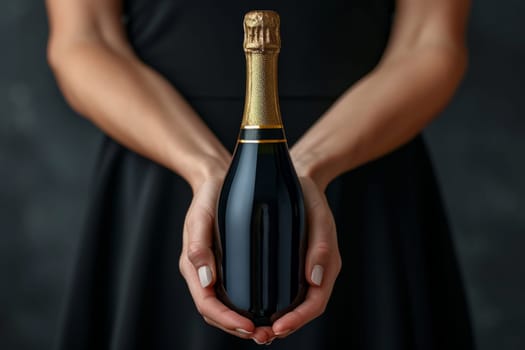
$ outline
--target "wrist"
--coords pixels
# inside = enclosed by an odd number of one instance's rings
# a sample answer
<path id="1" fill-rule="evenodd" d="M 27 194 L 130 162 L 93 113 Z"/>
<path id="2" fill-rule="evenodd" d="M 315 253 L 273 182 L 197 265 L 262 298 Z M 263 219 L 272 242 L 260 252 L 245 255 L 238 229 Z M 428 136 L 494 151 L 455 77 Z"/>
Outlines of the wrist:
<path id="1" fill-rule="evenodd" d="M 203 158 L 193 160 L 195 169 L 186 179 L 192 189 L 193 193 L 196 193 L 203 183 L 210 182 L 215 182 L 221 186 L 229 166 L 230 160 L 229 158 L 212 156 L 206 156 Z"/>
<path id="2" fill-rule="evenodd" d="M 292 160 L 298 177 L 303 177 L 310 178 L 317 186 L 323 192 L 334 177 L 331 174 L 331 170 L 328 165 L 329 163 L 324 156 L 313 151 L 305 152 L 300 152 L 292 150 L 291 153 Z"/>

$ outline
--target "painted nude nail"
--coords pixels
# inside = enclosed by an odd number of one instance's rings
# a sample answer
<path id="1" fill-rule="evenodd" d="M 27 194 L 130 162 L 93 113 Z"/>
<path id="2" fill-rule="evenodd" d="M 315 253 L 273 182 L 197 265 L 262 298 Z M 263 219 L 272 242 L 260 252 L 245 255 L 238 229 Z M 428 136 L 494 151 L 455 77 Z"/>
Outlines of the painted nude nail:
<path id="1" fill-rule="evenodd" d="M 253 333 L 254 332 L 251 332 L 241 328 L 236 328 L 235 330 L 239 333 L 243 334 L 244 335 L 249 335 Z"/>
<path id="2" fill-rule="evenodd" d="M 289 334 L 287 333 L 289 333 L 293 330 L 289 329 L 287 329 L 282 331 L 276 332 L 275 331 L 275 335 L 278 336 L 284 336 Z"/>
<path id="3" fill-rule="evenodd" d="M 210 284 L 212 280 L 212 275 L 211 271 L 209 267 L 205 265 L 206 266 L 201 266 L 198 270 L 198 274 L 201 286 L 205 288 L 210 285 Z"/>
<path id="4" fill-rule="evenodd" d="M 263 345 L 267 345 L 267 346 L 272 344 L 272 343 L 275 339 L 277 337 L 273 337 Z"/>
<path id="5" fill-rule="evenodd" d="M 311 279 L 312 281 L 315 285 L 320 286 L 322 282 L 324 270 L 322 266 L 318 265 L 314 265 L 313 270 L 312 268 Z"/>

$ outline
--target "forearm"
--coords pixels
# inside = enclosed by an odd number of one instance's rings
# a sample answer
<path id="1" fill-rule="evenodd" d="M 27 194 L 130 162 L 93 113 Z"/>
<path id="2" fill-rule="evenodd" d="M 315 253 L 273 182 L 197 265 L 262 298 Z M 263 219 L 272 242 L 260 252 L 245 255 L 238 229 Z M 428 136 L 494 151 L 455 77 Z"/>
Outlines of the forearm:
<path id="1" fill-rule="evenodd" d="M 463 50 L 452 47 L 430 47 L 417 50 L 391 60 L 387 59 L 368 75 L 342 95 L 317 123 L 295 144 L 291 151 L 298 173 L 313 177 L 323 188 L 333 179 L 342 173 L 348 171 L 385 154 L 405 143 L 415 136 L 435 117 L 451 98 L 463 75 L 466 64 L 466 55 Z"/>
<path id="2" fill-rule="evenodd" d="M 194 190 L 202 180 L 211 174 L 224 172 L 229 162 L 230 155 L 184 99 L 167 81 L 131 54 L 124 54 L 105 46 L 97 40 L 86 40 L 56 50 L 52 64 L 62 90 L 73 108 L 88 118 L 105 132 L 122 144 L 138 153 L 163 165 L 184 177 Z"/>

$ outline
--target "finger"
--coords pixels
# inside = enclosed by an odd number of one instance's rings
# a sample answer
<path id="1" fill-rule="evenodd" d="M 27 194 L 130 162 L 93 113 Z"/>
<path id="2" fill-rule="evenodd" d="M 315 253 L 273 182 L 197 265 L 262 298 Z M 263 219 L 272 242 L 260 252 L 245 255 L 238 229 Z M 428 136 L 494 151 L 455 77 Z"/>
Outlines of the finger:
<path id="1" fill-rule="evenodd" d="M 218 328 L 225 332 L 243 339 L 251 339 L 253 333 L 246 332 L 245 330 L 232 330 L 224 327 L 220 324 L 209 317 L 203 316 L 205 322 L 211 326 Z"/>
<path id="2" fill-rule="evenodd" d="M 199 313 L 203 316 L 213 320 L 223 328 L 233 331 L 237 331 L 244 332 L 248 334 L 252 334 L 255 328 L 252 321 L 247 318 L 240 315 L 227 307 L 217 299 L 213 288 L 202 288 L 199 281 L 197 274 L 190 262 L 186 261 L 183 265 L 182 269 L 186 279 L 187 284 L 197 309 Z"/>
<path id="3" fill-rule="evenodd" d="M 260 345 L 265 344 L 267 344 L 273 341 L 276 337 L 272 329 L 272 327 L 266 326 L 262 327 L 257 327 L 254 332 L 251 338 L 258 344 Z"/>
<path id="4" fill-rule="evenodd" d="M 293 310 L 287 313 L 273 323 L 272 329 L 275 335 L 279 338 L 284 338 L 314 319 L 321 315 L 324 311 L 330 294 L 321 288 L 309 288 L 305 301 Z"/>
<path id="5" fill-rule="evenodd" d="M 215 212 L 215 204 L 218 188 L 211 184 L 206 184 L 196 195 L 188 213 L 185 223 L 185 248 L 187 256 L 189 260 L 197 271 L 201 287 L 204 288 L 211 286 L 215 280 L 215 261 L 212 249 L 213 239 L 213 231 Z"/>
<path id="6" fill-rule="evenodd" d="M 340 270 L 341 264 L 337 241 L 337 237 L 335 223 L 325 196 L 311 179 L 302 177 L 301 182 L 305 199 L 305 208 L 307 213 L 309 230 L 308 247 L 305 270 L 305 274 L 310 285 L 305 301 L 296 308 L 283 316 L 274 323 L 273 330 L 279 337 L 284 337 L 303 326 L 323 313 L 330 297 L 335 280 Z"/>
<path id="7" fill-rule="evenodd" d="M 307 279 L 311 286 L 318 287 L 322 285 L 323 279 L 328 269 L 340 269 L 340 263 L 333 266 L 330 263 L 334 256 L 339 257 L 339 254 L 335 224 L 332 214 L 325 197 L 318 189 L 314 182 L 303 177 L 302 182 L 309 227 L 308 246 L 305 268 L 305 272 Z"/>
<path id="8" fill-rule="evenodd" d="M 256 327 L 253 333 L 247 333 L 243 330 L 231 330 L 223 327 L 217 322 L 210 318 L 203 316 L 204 320 L 210 325 L 217 328 L 221 329 L 225 332 L 243 339 L 250 339 L 254 340 L 257 344 L 261 345 L 263 344 L 267 344 L 273 341 L 276 337 L 272 331 L 271 327 Z"/>
<path id="9" fill-rule="evenodd" d="M 313 286 L 309 288 L 304 302 L 297 306 L 296 308 L 275 321 L 272 327 L 274 333 L 280 338 L 285 337 L 292 333 L 314 319 L 320 316 L 325 310 L 327 305 L 340 269 L 339 261 L 334 259 L 328 262 L 326 266 L 333 267 L 327 269 L 321 286 Z"/>

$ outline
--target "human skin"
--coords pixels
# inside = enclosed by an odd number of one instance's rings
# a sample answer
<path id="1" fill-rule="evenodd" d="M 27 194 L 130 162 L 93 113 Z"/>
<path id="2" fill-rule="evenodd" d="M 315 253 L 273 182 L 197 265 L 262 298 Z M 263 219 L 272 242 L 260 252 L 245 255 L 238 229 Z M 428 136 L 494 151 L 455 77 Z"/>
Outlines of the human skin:
<path id="1" fill-rule="evenodd" d="M 413 138 L 446 106 L 460 82 L 466 68 L 467 56 L 465 33 L 470 4 L 470 0 L 398 0 L 390 39 L 384 55 L 376 68 L 347 90 L 291 148 L 292 159 L 302 184 L 309 223 L 309 244 L 305 274 L 310 286 L 305 302 L 275 322 L 272 327 L 254 327 L 252 322 L 229 309 L 216 299 L 213 287 L 216 278 L 214 258 L 211 248 L 215 207 L 221 184 L 231 160 L 231 155 L 177 90 L 162 76 L 139 60 L 129 45 L 121 20 L 122 0 L 46 0 L 51 30 L 48 47 L 48 59 L 62 91 L 72 108 L 92 122 L 122 145 L 162 165 L 183 177 L 191 187 L 194 195 L 186 216 L 183 233 L 183 247 L 179 264 L 198 311 L 208 323 L 234 335 L 261 343 L 268 343 L 276 337 L 285 337 L 323 313 L 328 302 L 341 265 L 335 223 L 324 193 L 326 186 L 337 176 L 390 152 Z M 323 273 L 313 276 L 314 266 L 320 266 Z M 199 278 L 199 271 L 209 272 L 210 278 Z"/>

